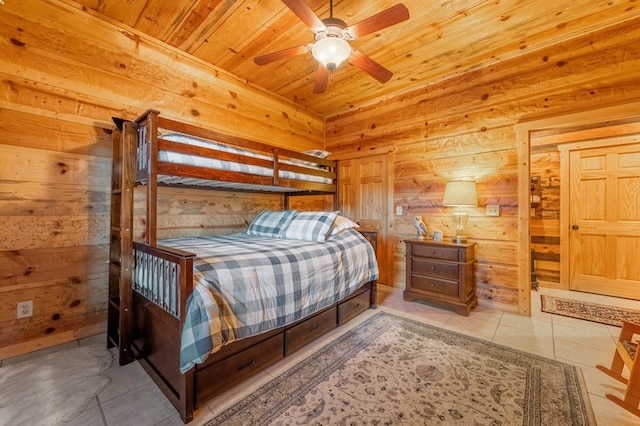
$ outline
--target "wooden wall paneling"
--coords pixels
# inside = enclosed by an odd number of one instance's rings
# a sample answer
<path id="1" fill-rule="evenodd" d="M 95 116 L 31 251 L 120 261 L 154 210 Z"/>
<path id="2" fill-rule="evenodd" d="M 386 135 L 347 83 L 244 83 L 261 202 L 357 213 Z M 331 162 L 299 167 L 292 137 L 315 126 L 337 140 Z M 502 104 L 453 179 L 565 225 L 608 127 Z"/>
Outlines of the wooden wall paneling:
<path id="1" fill-rule="evenodd" d="M 68 91 L 73 94 L 70 100 L 57 108 L 67 106 L 67 111 L 61 111 L 69 121 L 76 121 L 78 100 L 83 104 L 83 113 L 88 114 L 92 108 L 103 109 L 104 104 L 109 107 L 92 118 L 110 127 L 109 116 L 120 115 L 132 119 L 148 108 L 158 109 L 165 115 L 203 125 L 207 124 L 223 132 L 230 132 L 260 140 L 275 138 L 271 142 L 285 146 L 295 143 L 305 149 L 320 148 L 318 141 L 322 140 L 323 124 L 320 117 L 244 82 L 212 66 L 152 40 L 140 33 L 132 33 L 130 28 L 120 29 L 72 6 L 53 1 L 41 1 L 38 7 L 13 8 L 11 4 L 1 10 L 8 39 L 15 39 L 18 43 L 9 43 L 2 59 L 3 69 L 21 69 L 21 81 L 36 90 L 32 82 L 38 82 L 38 89 L 62 96 Z M 50 111 L 49 106 L 35 103 L 32 108 Z M 52 38 L 61 42 L 51 44 Z M 15 85 L 9 75 L 7 80 Z"/>
<path id="2" fill-rule="evenodd" d="M 300 211 L 331 211 L 338 206 L 333 206 L 333 196 L 329 195 L 311 195 L 307 196 L 293 196 L 289 198 L 289 208 Z"/>
<path id="3" fill-rule="evenodd" d="M 501 241 L 518 243 L 518 259 L 513 270 L 503 269 L 505 275 L 492 293 L 501 294 L 501 300 L 516 302 L 517 311 L 526 315 L 530 312 L 528 296 L 530 272 L 529 253 L 528 198 L 520 195 L 522 188 L 529 188 L 528 182 L 520 182 L 529 176 L 529 154 L 528 141 L 518 140 L 512 127 L 524 114 L 534 117 L 576 109 L 584 109 L 599 103 L 617 103 L 640 98 L 640 79 L 630 69 L 638 65 L 640 43 L 628 37 L 628 31 L 638 31 L 625 23 L 483 69 L 481 69 L 396 97 L 392 97 L 373 105 L 327 117 L 327 150 L 366 150 L 379 144 L 387 147 L 391 140 L 395 145 L 395 205 L 406 206 L 411 213 L 442 215 L 437 208 L 444 183 L 452 177 L 464 177 L 484 168 L 498 176 L 508 174 L 506 191 L 493 193 L 487 200 L 498 198 L 497 204 L 503 204 L 502 197 L 513 210 L 502 211 L 493 237 Z M 412 232 L 407 222 L 395 216 L 396 245 L 403 237 L 401 231 Z M 484 191 L 492 192 L 501 185 L 496 180 L 490 185 L 479 184 L 479 199 Z M 443 148 L 443 160 L 436 149 L 447 137 L 456 144 L 449 144 L 450 154 Z M 496 138 L 494 130 L 511 127 L 510 137 Z M 483 140 L 478 136 L 493 133 L 497 148 L 491 151 L 491 140 Z M 473 149 L 475 140 L 484 142 L 486 156 Z M 471 239 L 475 239 L 472 214 L 468 225 Z M 511 223 L 511 231 L 501 235 L 501 227 Z M 481 302 L 491 296 L 491 292 L 482 290 Z M 396 247 L 394 260 L 399 268 L 399 251 Z M 418 204 L 421 210 L 411 211 L 412 202 Z M 602 81 L 601 75 L 612 75 L 612 80 Z M 516 290 L 508 285 L 517 281 L 519 286 Z M 438 224 L 438 219 L 429 217 L 430 222 Z M 483 272 L 479 279 L 492 275 Z M 513 221 L 501 222 L 509 216 Z"/>
<path id="4" fill-rule="evenodd" d="M 105 275 L 107 271 L 108 247 L 105 243 L 98 245 L 86 245 L 82 246 L 0 251 L 0 292 L 4 293 L 13 292 L 26 288 L 46 286 L 48 282 L 54 281 L 58 282 L 67 281 L 71 282 L 82 280 L 89 275 Z"/>
<path id="5" fill-rule="evenodd" d="M 182 188 L 158 186 L 158 239 L 178 238 L 184 236 L 225 235 L 237 232 L 244 232 L 258 213 L 264 209 L 273 210 L 281 210 L 283 205 L 282 194 L 238 192 L 193 188 Z M 143 187 L 136 187 L 134 194 L 134 240 L 144 240 L 144 222 L 146 215 L 146 193 Z"/>
<path id="6" fill-rule="evenodd" d="M 639 96 L 638 77 L 634 70 L 639 66 L 640 52 L 638 38 L 632 35 L 640 36 L 640 26 L 625 22 L 604 30 L 499 63 L 489 68 L 481 68 L 451 79 L 425 86 L 423 90 L 416 90 L 403 95 L 400 101 L 393 96 L 370 107 L 365 107 L 327 117 L 327 148 L 356 146 L 362 149 L 388 138 L 395 140 L 425 139 L 440 135 L 466 134 L 514 124 L 524 114 L 548 114 L 551 109 L 556 111 L 562 108 L 573 110 L 587 107 L 594 104 L 619 102 Z M 611 75 L 614 85 L 607 84 L 602 91 L 596 90 L 602 75 Z M 400 102 L 401 108 L 393 104 Z"/>
<path id="7" fill-rule="evenodd" d="M 110 159 L 55 151 L 12 146 L 0 150 L 0 162 L 5 165 L 0 170 L 0 180 L 5 180 L 29 182 L 38 182 L 50 184 L 64 184 L 76 187 L 88 186 L 107 189 L 110 178 Z"/>
<path id="8" fill-rule="evenodd" d="M 104 321 L 105 303 L 107 297 L 106 278 L 103 273 L 70 280 L 52 280 L 41 286 L 24 288 L 18 291 L 3 292 L 3 301 L 0 310 L 0 359 L 21 354 L 25 348 L 32 350 L 55 344 L 63 343 L 71 339 L 60 335 L 70 331 L 75 339 L 89 329 L 95 332 L 105 331 Z M 24 300 L 32 300 L 34 305 L 34 316 L 20 320 L 15 320 L 16 307 L 17 303 Z"/>
<path id="9" fill-rule="evenodd" d="M 379 36 L 359 39 L 355 46 L 394 72 L 394 78 L 385 85 L 380 85 L 355 67 L 340 67 L 334 74 L 331 85 L 340 86 L 329 96 L 312 96 L 311 89 L 316 69 L 309 55 L 301 55 L 282 63 L 259 67 L 251 60 L 257 55 L 312 41 L 310 30 L 280 2 L 258 2 L 247 0 L 232 2 L 209 2 L 204 0 L 178 3 L 160 0 L 143 4 L 139 1 L 111 0 L 106 4 L 90 0 L 81 0 L 77 3 L 66 0 L 69 4 L 93 9 L 150 34 L 231 72 L 323 114 L 331 114 L 338 110 L 359 107 L 379 98 L 408 90 L 420 81 L 439 81 L 521 55 L 525 52 L 538 51 L 552 44 L 559 43 L 582 33 L 605 28 L 621 21 L 632 19 L 640 14 L 633 0 L 598 2 L 591 0 L 565 0 L 543 3 L 532 0 L 516 0 L 508 2 L 434 2 L 427 4 L 418 0 L 404 0 L 412 16 L 407 22 L 387 28 Z M 364 0 L 354 0 L 347 2 L 336 2 L 334 13 L 352 24 L 392 4 L 388 1 L 368 2 Z M 321 17 L 328 16 L 328 3 L 320 0 L 308 0 L 310 7 Z M 132 14 L 125 17 L 122 11 L 131 8 Z"/>
<path id="10" fill-rule="evenodd" d="M 530 227 L 531 247 L 534 251 L 534 262 L 537 280 L 541 286 L 558 288 L 560 276 L 560 238 L 560 152 L 556 143 L 543 145 L 536 141 L 536 137 L 532 135 L 530 155 L 531 160 L 530 169 L 531 176 L 537 176 L 540 180 L 539 184 L 541 188 L 541 204 L 531 208 Z"/>
<path id="11" fill-rule="evenodd" d="M 415 215 L 423 216 L 431 235 L 434 229 L 443 230 L 446 239 L 454 234 L 450 208 L 441 207 L 445 184 L 448 180 L 471 178 L 477 181 L 479 207 L 467 209 L 470 218 L 465 230 L 476 243 L 478 262 L 474 271 L 478 285 L 483 285 L 484 302 L 512 311 L 517 303 L 517 290 L 513 288 L 516 281 L 508 276 L 517 270 L 518 261 L 514 247 L 518 237 L 517 204 L 517 156 L 512 144 L 515 134 L 511 128 L 498 128 L 463 136 L 446 136 L 413 143 L 404 141 L 397 143 L 395 154 L 395 206 L 403 207 L 403 216 L 394 216 L 394 231 L 397 237 L 394 258 L 396 277 L 403 277 L 405 265 L 402 240 L 415 234 L 411 219 Z M 501 204 L 501 217 L 485 217 L 485 204 Z M 482 250 L 484 241 L 496 250 Z M 401 287 L 405 285 L 399 278 L 395 284 Z M 502 244 L 509 244 L 505 254 L 504 247 L 498 248 Z M 500 291 L 501 288 L 511 288 L 509 291 Z"/>
<path id="12" fill-rule="evenodd" d="M 35 115 L 9 109 L 0 109 L 0 126 L 2 133 L 0 141 L 4 145 L 72 153 L 81 155 L 101 157 L 107 160 L 111 157 L 111 130 L 96 128 L 93 123 L 89 125 L 76 122 L 65 121 L 40 115 Z M 28 98 L 24 93 L 19 98 Z M 19 191 L 27 194 L 31 191 Z"/>
<path id="13" fill-rule="evenodd" d="M 190 58 L 139 33 L 96 18 L 73 2 L 47 0 L 30 2 L 19 1 L 4 4 L 0 9 L 0 42 L 3 52 L 0 62 L 0 129 L 0 161 L 7 166 L 0 169 L 0 215 L 4 223 L 0 240 L 0 294 L 0 359 L 105 330 L 109 219 L 109 196 L 112 116 L 134 118 L 149 107 L 156 107 L 165 115 L 216 129 L 297 149 L 323 149 L 323 118 L 196 59 Z M 241 229 L 260 211 L 262 206 L 280 208 L 282 196 L 273 199 L 239 194 L 236 199 L 213 192 L 217 204 L 213 208 L 196 196 L 190 207 L 178 208 L 176 203 L 168 204 L 179 213 L 168 214 L 163 225 L 166 237 L 176 236 L 181 229 L 196 235 L 204 233 L 227 233 Z M 35 300 L 35 317 L 15 320 L 16 303 L 30 298 Z M 77 292 L 78 305 L 68 297 L 70 289 Z M 36 295 L 45 291 L 52 295 L 49 299 Z"/>

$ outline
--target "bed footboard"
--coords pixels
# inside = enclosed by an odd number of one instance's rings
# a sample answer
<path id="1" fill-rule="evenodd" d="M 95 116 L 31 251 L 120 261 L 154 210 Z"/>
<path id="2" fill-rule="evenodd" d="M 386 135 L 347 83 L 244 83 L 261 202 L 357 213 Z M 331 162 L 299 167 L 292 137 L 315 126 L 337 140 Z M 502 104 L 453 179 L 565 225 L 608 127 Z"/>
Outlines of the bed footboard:
<path id="1" fill-rule="evenodd" d="M 134 243 L 133 302 L 132 341 L 134 352 L 143 367 L 179 412 L 182 419 L 188 422 L 193 416 L 193 373 L 181 374 L 179 370 L 181 333 L 186 309 L 186 301 L 192 290 L 193 270 L 193 254 L 178 250 L 162 247 L 154 247 L 140 243 Z"/>

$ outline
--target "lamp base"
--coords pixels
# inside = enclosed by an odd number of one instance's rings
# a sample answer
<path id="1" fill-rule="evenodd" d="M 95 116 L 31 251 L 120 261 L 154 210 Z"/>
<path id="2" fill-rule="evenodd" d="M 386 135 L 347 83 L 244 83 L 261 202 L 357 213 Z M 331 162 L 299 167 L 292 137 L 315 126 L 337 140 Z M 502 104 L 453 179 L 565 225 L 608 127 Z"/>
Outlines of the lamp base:
<path id="1" fill-rule="evenodd" d="M 457 244 L 466 243 L 467 241 L 467 239 L 466 238 L 458 237 L 453 237 L 452 240 L 453 243 Z"/>

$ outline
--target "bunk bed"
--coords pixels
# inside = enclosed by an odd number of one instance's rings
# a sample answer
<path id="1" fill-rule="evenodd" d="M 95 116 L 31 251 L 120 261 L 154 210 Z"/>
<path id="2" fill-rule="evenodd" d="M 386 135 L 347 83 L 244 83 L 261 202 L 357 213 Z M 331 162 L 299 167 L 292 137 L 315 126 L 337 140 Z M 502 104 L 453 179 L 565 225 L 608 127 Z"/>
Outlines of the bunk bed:
<path id="1" fill-rule="evenodd" d="M 278 232 L 292 232 L 297 239 L 293 221 L 308 220 L 314 213 L 298 213 L 289 209 L 289 197 L 300 195 L 331 195 L 335 210 L 337 206 L 336 163 L 314 153 L 302 153 L 224 134 L 162 117 L 157 111 L 149 110 L 133 122 L 114 118 L 112 185 L 108 323 L 107 346 L 118 346 L 120 365 L 137 360 L 176 408 L 185 424 L 192 420 L 194 409 L 201 403 L 235 385 L 365 311 L 376 304 L 377 265 L 375 261 L 375 233 L 347 229 L 333 236 L 336 226 L 325 232 L 333 237 L 305 238 L 285 243 L 282 249 L 309 250 L 314 261 L 299 270 L 308 272 L 321 257 L 330 260 L 337 252 L 339 258 L 355 264 L 355 258 L 365 259 L 358 276 L 330 295 L 324 294 L 323 302 L 300 309 L 295 314 L 273 320 L 268 326 L 258 323 L 241 331 L 225 325 L 221 336 L 211 337 L 213 349 L 207 348 L 192 359 L 185 360 L 185 341 L 194 341 L 192 335 L 193 318 L 211 315 L 196 311 L 204 305 L 221 305 L 215 309 L 229 311 L 220 301 L 222 296 L 202 290 L 215 280 L 202 271 L 213 270 L 226 277 L 243 274 L 232 269 L 223 273 L 221 264 L 205 263 L 210 259 L 221 261 L 225 252 L 243 252 L 246 256 L 275 251 L 278 238 L 258 232 L 229 236 L 206 239 L 204 245 L 217 244 L 218 251 L 206 252 L 200 239 L 158 240 L 157 221 L 158 187 L 164 185 L 283 193 L 283 213 L 291 216 Z M 143 185 L 146 192 L 146 209 L 144 241 L 133 241 L 133 202 L 134 186 Z M 221 320 L 212 314 L 208 322 L 200 323 L 200 328 L 213 329 Z M 315 213 L 331 225 L 338 212 Z M 256 284 L 248 280 L 234 286 L 252 289 Z M 348 254 L 351 245 L 365 251 Z M 283 277 L 273 277 L 270 281 L 283 281 Z M 296 254 L 286 253 L 282 257 L 293 258 Z M 284 281 L 310 281 L 292 278 Z M 264 239 L 267 248 L 258 245 Z M 226 281 L 218 276 L 216 283 Z"/>

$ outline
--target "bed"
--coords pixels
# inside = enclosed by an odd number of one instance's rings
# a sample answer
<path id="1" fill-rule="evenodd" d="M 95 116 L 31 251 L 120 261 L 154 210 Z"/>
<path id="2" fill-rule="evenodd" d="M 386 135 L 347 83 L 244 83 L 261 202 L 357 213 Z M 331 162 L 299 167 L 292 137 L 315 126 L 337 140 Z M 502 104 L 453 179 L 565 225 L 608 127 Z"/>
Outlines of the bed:
<path id="1" fill-rule="evenodd" d="M 359 231 L 336 211 L 320 212 L 299 212 L 289 209 L 289 197 L 314 194 L 331 195 L 336 208 L 336 164 L 322 152 L 300 153 L 161 118 L 158 112 L 150 110 L 134 121 L 115 120 L 113 164 L 108 329 L 108 346 L 118 346 L 120 365 L 137 359 L 175 407 L 185 423 L 192 421 L 194 409 L 201 403 L 237 384 L 375 305 L 377 270 L 375 255 L 375 235 Z M 262 211 L 252 222 L 246 232 L 225 236 L 157 239 L 157 189 L 162 185 L 283 193 L 283 211 Z M 145 241 L 133 241 L 133 191 L 135 185 L 144 185 L 146 196 Z"/>

